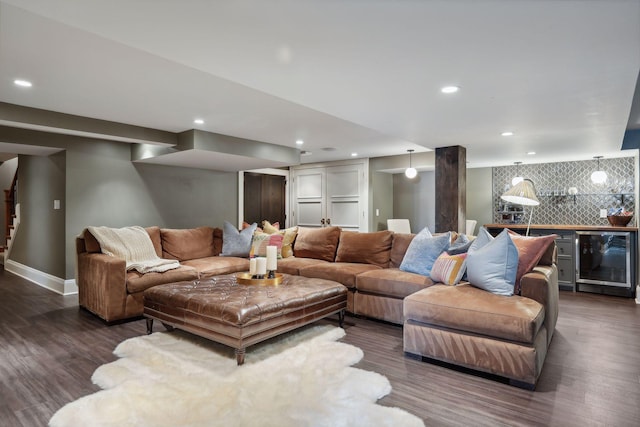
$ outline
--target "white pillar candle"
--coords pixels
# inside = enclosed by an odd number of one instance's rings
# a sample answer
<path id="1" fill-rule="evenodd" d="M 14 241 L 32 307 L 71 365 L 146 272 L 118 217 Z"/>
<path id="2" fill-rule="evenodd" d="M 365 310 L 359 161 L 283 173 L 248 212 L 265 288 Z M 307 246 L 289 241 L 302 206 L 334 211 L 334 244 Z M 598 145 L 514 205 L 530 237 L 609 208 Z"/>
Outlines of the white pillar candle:
<path id="1" fill-rule="evenodd" d="M 277 247 L 272 245 L 266 247 L 266 269 L 269 271 L 273 271 L 277 270 Z"/>
<path id="2" fill-rule="evenodd" d="M 265 275 L 266 273 L 266 258 L 261 257 L 256 259 L 256 274 L 259 275 Z"/>
<path id="3" fill-rule="evenodd" d="M 252 258 L 250 259 L 249 272 L 251 276 L 252 274 L 252 276 L 256 274 L 256 264 L 257 260 L 256 258 Z"/>

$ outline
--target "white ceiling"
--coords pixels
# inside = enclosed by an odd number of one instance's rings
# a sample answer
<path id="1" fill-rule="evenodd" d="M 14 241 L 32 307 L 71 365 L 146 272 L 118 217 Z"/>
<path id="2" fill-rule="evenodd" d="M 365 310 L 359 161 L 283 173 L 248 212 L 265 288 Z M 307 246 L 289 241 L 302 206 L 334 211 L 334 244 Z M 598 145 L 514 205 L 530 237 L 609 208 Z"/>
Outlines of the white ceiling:
<path id="1" fill-rule="evenodd" d="M 640 69 L 640 0 L 441 0 L 249 1 L 1 0 L 0 5 L 0 101 L 61 112 L 177 132 L 192 128 L 293 147 L 300 137 L 312 155 L 302 157 L 303 163 L 344 159 L 356 151 L 359 157 L 375 157 L 456 145 L 466 146 L 469 167 L 506 165 L 518 161 L 533 163 L 633 155 L 620 150 Z M 30 79 L 34 85 L 30 90 L 13 86 L 14 78 Z M 441 94 L 440 87 L 453 84 L 462 88 L 454 95 Z M 205 125 L 193 125 L 195 117 L 205 119 Z M 509 129 L 515 136 L 499 136 Z"/>

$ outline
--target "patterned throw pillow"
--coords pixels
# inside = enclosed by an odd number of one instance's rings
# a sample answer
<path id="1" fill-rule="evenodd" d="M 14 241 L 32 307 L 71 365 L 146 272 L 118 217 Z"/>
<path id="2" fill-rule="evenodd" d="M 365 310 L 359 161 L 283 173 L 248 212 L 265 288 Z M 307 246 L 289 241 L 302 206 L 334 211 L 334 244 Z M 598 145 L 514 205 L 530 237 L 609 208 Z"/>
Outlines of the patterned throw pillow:
<path id="1" fill-rule="evenodd" d="M 421 232 L 417 234 L 411 242 L 407 250 L 400 266 L 400 270 L 413 273 L 429 276 L 434 263 L 440 254 L 448 248 L 451 243 L 451 233 L 449 232 L 433 237 L 426 226 Z"/>
<path id="2" fill-rule="evenodd" d="M 293 256 L 293 244 L 296 238 L 298 231 L 298 227 L 293 227 L 282 230 L 279 229 L 279 223 L 270 224 L 269 221 L 264 220 L 263 223 L 263 227 L 264 233 L 271 234 L 279 234 L 283 236 L 282 246 L 281 253 L 282 258 L 285 258 Z"/>
<path id="3" fill-rule="evenodd" d="M 252 257 L 266 257 L 266 250 L 267 246 L 277 246 L 277 255 L 278 259 L 282 258 L 282 254 L 283 236 L 279 234 L 274 234 L 258 233 L 254 233 L 249 256 Z"/>
<path id="4" fill-rule="evenodd" d="M 465 253 L 450 255 L 445 251 L 437 258 L 431 270 L 430 276 L 433 281 L 442 283 L 451 286 L 455 285 L 459 283 L 466 269 L 466 261 L 467 253 Z"/>
<path id="5" fill-rule="evenodd" d="M 240 231 L 232 224 L 227 221 L 225 221 L 223 225 L 223 244 L 220 256 L 241 257 L 248 257 L 251 249 L 252 236 L 257 226 L 256 222 L 249 227 Z"/>

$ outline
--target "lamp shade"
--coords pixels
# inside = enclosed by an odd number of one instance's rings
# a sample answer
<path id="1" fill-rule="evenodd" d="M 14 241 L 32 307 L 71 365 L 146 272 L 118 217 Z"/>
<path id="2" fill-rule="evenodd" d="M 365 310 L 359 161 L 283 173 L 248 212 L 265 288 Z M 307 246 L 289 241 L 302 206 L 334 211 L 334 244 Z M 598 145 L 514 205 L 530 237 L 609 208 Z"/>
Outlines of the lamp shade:
<path id="1" fill-rule="evenodd" d="M 407 178 L 412 179 L 416 177 L 417 175 L 417 171 L 414 167 L 410 167 L 405 170 L 405 174 Z"/>
<path id="2" fill-rule="evenodd" d="M 515 185 L 501 196 L 501 199 L 507 202 L 525 206 L 538 206 L 540 203 L 536 196 L 536 192 L 532 181 L 528 179 L 524 179 L 524 180 Z"/>

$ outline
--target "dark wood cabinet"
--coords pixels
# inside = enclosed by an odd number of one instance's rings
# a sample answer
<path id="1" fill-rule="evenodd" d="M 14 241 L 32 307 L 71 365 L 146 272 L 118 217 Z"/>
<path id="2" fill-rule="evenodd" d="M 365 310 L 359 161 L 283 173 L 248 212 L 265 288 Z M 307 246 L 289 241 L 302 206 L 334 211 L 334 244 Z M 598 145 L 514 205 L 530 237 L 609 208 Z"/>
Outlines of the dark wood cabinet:
<path id="1" fill-rule="evenodd" d="M 558 285 L 561 290 L 579 291 L 599 293 L 630 297 L 634 297 L 637 284 L 637 231 L 638 227 L 583 226 L 582 225 L 531 225 L 529 236 L 557 235 L 556 241 L 557 253 Z M 597 256 L 601 255 L 598 249 L 594 254 L 593 248 L 581 251 L 577 235 L 586 233 L 606 235 L 613 232 L 615 234 L 624 234 L 629 236 L 628 254 L 629 264 L 627 270 L 628 280 L 630 287 L 613 286 L 602 283 L 596 283 L 591 280 L 580 278 L 580 255 L 584 264 L 596 264 L 583 257 Z M 510 229 L 521 234 L 525 234 L 527 226 L 522 224 L 488 224 L 484 225 L 492 235 L 496 235 L 506 228 Z"/>

